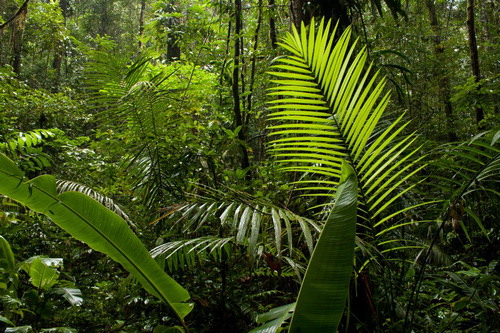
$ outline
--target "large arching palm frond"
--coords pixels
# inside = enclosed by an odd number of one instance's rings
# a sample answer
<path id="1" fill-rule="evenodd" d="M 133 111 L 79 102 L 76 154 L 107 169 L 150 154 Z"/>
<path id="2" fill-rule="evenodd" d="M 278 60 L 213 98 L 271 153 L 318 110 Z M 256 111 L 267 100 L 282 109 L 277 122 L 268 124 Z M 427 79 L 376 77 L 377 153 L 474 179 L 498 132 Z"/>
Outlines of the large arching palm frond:
<path id="1" fill-rule="evenodd" d="M 123 168 L 127 170 L 132 185 L 143 198 L 144 205 L 152 208 L 157 201 L 162 201 L 166 192 L 177 194 L 179 190 L 178 186 L 165 175 L 167 171 L 161 157 L 169 154 L 161 143 L 167 129 L 175 125 L 176 119 L 170 108 L 173 103 L 172 90 L 166 87 L 165 81 L 175 73 L 175 67 L 158 74 L 153 71 L 151 64 L 151 59 L 143 58 L 139 59 L 127 67 L 124 62 L 118 76 L 114 70 L 116 60 L 109 59 L 109 51 L 96 54 L 87 69 L 89 77 L 88 83 L 93 90 L 92 101 L 99 109 L 98 118 L 102 124 L 111 127 L 114 133 L 123 133 L 118 137 L 121 142 L 122 149 L 116 151 L 125 152 L 120 158 Z"/>
<path id="2" fill-rule="evenodd" d="M 281 44 L 291 55 L 278 58 L 271 74 L 276 84 L 270 95 L 279 97 L 272 102 L 269 118 L 272 122 L 270 149 L 284 165 L 282 169 L 316 176 L 298 182 L 304 189 L 313 190 L 312 195 L 323 195 L 334 196 L 340 174 L 342 158 L 346 160 L 354 167 L 359 183 L 358 221 L 369 234 L 375 235 L 376 229 L 393 228 L 397 215 L 411 209 L 411 204 L 395 208 L 402 198 L 415 184 L 407 186 L 408 180 L 424 166 L 415 164 L 423 157 L 416 158 L 419 148 L 412 147 L 417 136 L 411 135 L 399 136 L 407 125 L 400 116 L 384 129 L 380 124 L 389 100 L 389 93 L 384 93 L 385 79 L 378 77 L 378 73 L 371 75 L 371 65 L 366 64 L 367 54 L 365 47 L 356 54 L 356 42 L 350 44 L 351 30 L 347 29 L 334 44 L 335 33 L 330 33 L 332 24 L 321 21 L 316 33 L 314 20 L 308 29 L 303 25 L 300 33 L 295 29 L 287 35 Z"/>
<path id="3" fill-rule="evenodd" d="M 245 246 L 249 259 L 254 260 L 261 256 L 263 252 L 272 249 L 272 254 L 279 258 L 283 256 L 290 258 L 296 257 L 295 248 L 304 246 L 312 254 L 316 236 L 322 228 L 320 224 L 313 220 L 294 213 L 287 209 L 279 207 L 265 200 L 255 198 L 248 194 L 240 192 L 235 193 L 238 197 L 233 199 L 225 198 L 222 192 L 204 187 L 205 191 L 211 190 L 214 196 L 198 196 L 191 202 L 176 205 L 166 208 L 164 215 L 154 222 L 167 218 L 175 225 L 181 226 L 183 235 L 196 237 L 200 233 L 206 235 L 206 230 L 212 233 L 225 235 L 224 237 L 218 236 L 210 236 L 213 242 L 217 237 L 222 241 L 230 238 L 231 243 Z M 172 253 L 174 248 L 182 248 L 189 249 L 194 243 L 188 240 L 179 242 L 173 241 L 159 246 L 151 251 L 156 255 L 167 253 Z M 198 240 L 204 242 L 208 241 L 203 237 Z"/>
<path id="4" fill-rule="evenodd" d="M 212 83 L 212 75 L 189 64 L 152 65 L 153 60 L 141 57 L 128 66 L 124 63 L 117 76 L 115 60 L 110 59 L 108 50 L 100 53 L 96 52 L 87 68 L 89 79 L 88 84 L 93 92 L 92 99 L 99 111 L 97 117 L 102 130 L 116 139 L 106 143 L 116 155 L 115 159 L 120 161 L 121 170 L 127 174 L 127 178 L 144 205 L 150 209 L 162 205 L 171 198 L 184 199 L 185 182 L 199 165 L 199 158 L 197 149 L 188 144 L 189 140 L 202 140 L 203 136 L 194 136 L 198 131 L 196 125 L 196 114 L 206 102 Z M 191 80 L 185 80 L 188 75 Z"/>
<path id="5" fill-rule="evenodd" d="M 481 133 L 469 140 L 459 144 L 448 144 L 438 147 L 434 153 L 438 156 L 430 162 L 431 171 L 429 177 L 437 189 L 444 198 L 448 203 L 442 216 L 450 219 L 455 228 L 459 226 L 471 241 L 465 221 L 470 221 L 479 228 L 484 235 L 488 237 L 487 229 L 492 226 L 485 225 L 483 221 L 496 221 L 496 209 L 500 193 L 499 179 L 500 169 L 500 148 L 498 142 L 500 135 L 500 130 Z"/>

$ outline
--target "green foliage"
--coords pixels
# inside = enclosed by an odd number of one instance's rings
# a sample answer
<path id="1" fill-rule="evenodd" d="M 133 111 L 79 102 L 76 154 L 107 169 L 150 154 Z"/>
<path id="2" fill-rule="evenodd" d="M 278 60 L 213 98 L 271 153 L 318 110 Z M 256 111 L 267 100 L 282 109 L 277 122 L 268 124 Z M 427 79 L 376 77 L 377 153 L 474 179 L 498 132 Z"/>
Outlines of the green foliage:
<path id="1" fill-rule="evenodd" d="M 469 241 L 473 241 L 468 230 L 471 224 L 476 226 L 487 239 L 495 219 L 492 208 L 500 195 L 496 178 L 500 172 L 500 150 L 498 146 L 498 140 L 500 136 L 500 130 L 480 133 L 469 141 L 459 144 L 449 144 L 438 148 L 439 158 L 433 161 L 431 165 L 433 168 L 430 177 L 435 180 L 438 185 L 443 184 L 443 179 L 446 179 L 446 188 L 440 189 L 449 201 L 449 206 L 445 209 L 451 224 L 461 227 Z"/>
<path id="2" fill-rule="evenodd" d="M 455 94 L 453 95 L 451 100 L 456 104 L 458 112 L 465 113 L 469 110 L 472 110 L 477 107 L 482 108 L 487 116 L 482 127 L 487 128 L 494 127 L 498 120 L 498 116 L 495 111 L 496 103 L 500 96 L 500 88 L 498 81 L 500 77 L 497 76 L 490 79 L 484 79 L 476 82 L 474 77 L 468 78 L 465 84 L 457 85 L 455 88 Z"/>
<path id="3" fill-rule="evenodd" d="M 457 259 L 452 266 L 431 269 L 426 280 L 422 283 L 418 309 L 415 314 L 415 329 L 431 329 L 435 331 L 452 332 L 457 330 L 464 331 L 478 332 L 486 330 L 495 330 L 499 319 L 494 315 L 498 307 L 493 295 L 499 289 L 498 277 L 495 271 L 498 261 L 476 263 L 472 266 Z M 397 297 L 396 302 L 404 302 L 406 294 Z M 386 322 L 387 329 L 392 330 L 389 322 Z"/>
<path id="4" fill-rule="evenodd" d="M 210 139 L 205 132 L 207 125 L 196 119 L 210 117 L 210 111 L 206 102 L 207 96 L 212 95 L 213 75 L 190 64 L 154 65 L 150 59 L 139 59 L 126 71 L 111 71 L 112 66 L 120 66 L 108 54 L 110 46 L 106 46 L 104 51 L 92 53 L 94 60 L 88 67 L 90 83 L 95 89 L 95 102 L 101 107 L 106 107 L 99 116 L 106 124 L 102 131 L 108 130 L 111 134 L 112 144 L 121 143 L 117 146 L 111 148 L 121 155 L 124 148 L 127 153 L 120 157 L 121 169 L 129 174 L 128 178 L 144 205 L 149 208 L 155 207 L 172 197 L 182 197 L 187 178 L 196 177 L 203 156 L 199 153 Z M 118 120 L 110 124 L 106 119 Z M 180 146 L 187 148 L 179 150 Z"/>
<path id="5" fill-rule="evenodd" d="M 52 129 L 57 128 L 74 137 L 87 134 L 90 116 L 83 102 L 72 98 L 71 95 L 75 94 L 74 90 L 68 88 L 65 92 L 55 93 L 51 93 L 43 89 L 34 89 L 30 87 L 24 82 L 18 80 L 12 70 L 9 66 L 2 66 L 0 69 L 0 135 L 6 135 L 12 132 L 28 132 L 37 129 Z"/>
<path id="6" fill-rule="evenodd" d="M 25 172 L 31 172 L 40 171 L 51 166 L 51 158 L 48 154 L 44 153 L 41 147 L 37 147 L 45 143 L 45 139 L 56 135 L 53 131 L 40 129 L 24 133 L 20 132 L 11 134 L 5 137 L 6 142 L 0 143 L 0 151 L 7 155 L 13 159 L 17 159 L 20 166 Z"/>
<path id="7" fill-rule="evenodd" d="M 29 274 L 31 283 L 37 288 L 43 290 L 50 289 L 57 282 L 59 275 L 56 269 L 55 269 L 49 264 L 44 260 L 40 258 L 35 258 L 31 261 L 27 262 L 27 264 L 24 268 L 27 273 Z"/>
<path id="8" fill-rule="evenodd" d="M 410 146 L 415 139 L 411 134 L 399 141 L 396 136 L 406 125 L 401 123 L 401 117 L 392 122 L 391 126 L 384 128 L 377 127 L 388 102 L 388 93 L 376 104 L 383 91 L 384 80 L 376 81 L 377 74 L 370 78 L 369 71 L 363 72 L 367 55 L 365 48 L 352 60 L 354 46 L 348 47 L 350 34 L 350 29 L 346 30 L 339 41 L 333 46 L 333 34 L 329 37 L 330 24 L 325 27 L 322 22 L 317 33 L 311 28 L 307 34 L 304 26 L 301 35 L 296 31 L 288 36 L 283 45 L 294 55 L 276 60 L 284 64 L 273 67 L 284 71 L 270 73 L 279 78 L 275 82 L 279 84 L 271 94 L 285 97 L 275 101 L 271 108 L 280 110 L 270 114 L 269 119 L 283 121 L 283 124 L 271 126 L 274 131 L 271 135 L 281 135 L 281 138 L 271 141 L 271 150 L 285 163 L 295 162 L 297 166 L 284 167 L 285 170 L 312 173 L 328 176 L 333 180 L 304 180 L 297 183 L 315 191 L 316 195 L 323 193 L 330 195 L 334 192 L 340 172 L 340 162 L 344 158 L 352 162 L 359 179 L 361 197 L 360 204 L 362 212 L 359 216 L 367 222 L 364 227 L 368 229 L 382 225 L 389 219 L 385 217 L 376 218 L 413 186 L 400 192 L 400 186 L 422 167 L 413 170 L 414 162 L 410 159 L 419 149 L 410 150 Z"/>
<path id="9" fill-rule="evenodd" d="M 289 319 L 312 251 L 337 194 L 342 159 L 350 161 L 359 179 L 357 234 L 348 309 L 338 331 L 374 332 L 444 331 L 491 332 L 499 326 L 497 293 L 498 215 L 498 62 L 499 26 L 493 1 L 476 1 L 476 31 L 482 80 L 472 80 L 465 27 L 467 1 L 349 1 L 345 14 L 354 26 L 336 43 L 328 38 L 333 31 L 320 23 L 284 38 L 282 46 L 275 44 L 290 27 L 289 0 L 242 1 L 242 29 L 236 33 L 236 7 L 234 2 L 113 0 L 55 1 L 30 0 L 25 23 L 15 20 L 0 32 L 0 151 L 13 160 L 29 179 L 48 172 L 63 180 L 50 185 L 53 196 L 76 191 L 88 195 L 124 219 L 163 268 L 189 290 L 196 307 L 188 318 L 190 330 L 206 332 L 245 332 L 255 326 L 255 315 L 263 326 L 256 331 L 276 331 Z M 0 323 L 11 331 L 87 331 L 126 332 L 178 330 L 162 302 L 147 292 L 113 260 L 69 236 L 48 218 L 5 196 L 0 196 L 0 249 Z M 8 21 L 24 0 L 0 0 L 0 23 Z M 12 72 L 13 42 L 17 37 L 21 48 L 20 76 Z M 318 2 L 304 3 L 304 18 L 330 11 Z M 477 133 L 473 110 L 480 105 L 485 112 L 484 133 Z M 241 126 L 234 126 L 234 95 L 238 94 L 242 118 Z M 180 60 L 171 61 L 167 53 L 173 45 L 180 48 Z M 46 258 L 63 258 L 65 267 L 52 267 Z M 430 23 L 429 4 L 434 5 L 438 23 Z M 350 41 L 352 35 L 363 40 L 367 50 Z M 241 166 L 242 151 L 249 155 L 249 167 Z M 450 127 L 460 142 L 442 145 L 450 140 Z M 397 91 L 397 98 L 389 101 L 387 90 Z M 277 74 L 272 83 L 264 74 L 269 71 Z M 234 58 L 236 40 L 240 46 L 238 59 Z M 266 93 L 275 98 L 269 110 Z M 23 32 L 14 37 L 16 26 Z M 240 74 L 234 83 L 233 70 Z M 336 0 L 327 4 L 342 5 Z"/>
<path id="10" fill-rule="evenodd" d="M 47 214 L 56 223 L 74 236 L 86 242 L 97 250 L 105 253 L 120 263 L 136 277 L 148 291 L 159 298 L 173 309 L 181 320 L 191 311 L 191 304 L 183 303 L 189 299 L 189 294 L 169 276 L 162 272 L 146 250 L 141 242 L 131 231 L 122 219 L 104 207 L 88 197 L 78 192 L 67 192 L 57 195 L 54 177 L 40 176 L 29 182 L 23 182 L 23 173 L 8 159 L 4 155 L 0 155 L 1 169 L 1 192 L 15 199 L 22 202 L 34 210 Z"/>
<path id="11" fill-rule="evenodd" d="M 44 323 L 49 324 L 48 319 L 55 314 L 57 301 L 61 295 L 73 306 L 80 306 L 83 301 L 81 291 L 75 287 L 72 282 L 61 278 L 60 270 L 62 270 L 63 258 L 48 258 L 44 256 L 35 256 L 17 264 L 10 244 L 0 235 L 0 244 L 1 248 L 0 257 L 1 268 L 0 289 L 0 298 L 3 309 L 1 321 L 10 326 L 14 326 L 27 317 L 38 316 L 38 321 L 32 325 L 38 327 Z M 11 327 L 10 330 L 14 331 L 23 330 L 19 327 Z M 30 287 L 26 285 L 25 277 L 29 278 Z M 24 271 L 26 275 L 20 273 Z"/>
<path id="12" fill-rule="evenodd" d="M 295 227 L 299 227 L 304 241 L 311 254 L 313 247 L 313 234 L 322 228 L 314 220 L 302 217 L 288 210 L 278 207 L 267 201 L 253 197 L 247 194 L 239 192 L 233 194 L 237 197 L 230 201 L 221 200 L 226 193 L 212 190 L 211 197 L 197 197 L 195 202 L 173 207 L 161 218 L 172 215 L 171 219 L 176 219 L 175 224 L 182 224 L 183 234 L 195 233 L 210 226 L 222 229 L 227 234 L 233 235 L 235 243 L 247 246 L 250 259 L 260 255 L 256 248 L 267 245 L 272 247 L 279 258 L 285 251 L 292 257 L 294 245 L 299 242 L 294 238 Z M 286 248 L 282 249 L 283 238 L 286 234 Z"/>
<path id="13" fill-rule="evenodd" d="M 62 57 L 69 45 L 69 33 L 66 27 L 58 2 L 54 1 L 47 2 L 36 0 L 30 1 L 28 10 L 29 14 L 26 21 L 26 29 L 23 37 L 30 42 L 24 44 L 24 55 L 23 64 L 25 65 L 21 74 L 25 77 L 31 86 L 54 91 L 58 90 L 58 82 L 61 76 L 61 69 L 53 65 L 56 57 Z"/>
<path id="14" fill-rule="evenodd" d="M 290 327 L 290 332 L 315 332 L 336 331 L 340 323 L 348 294 L 353 265 L 356 226 L 358 185 L 355 173 L 351 166 L 344 162 L 342 167 L 340 183 L 336 195 L 335 203 L 322 231 L 309 263 L 297 300 Z"/>
<path id="15" fill-rule="evenodd" d="M 286 320 L 290 319 L 292 316 L 292 312 L 295 307 L 295 302 L 290 304 L 284 305 L 273 309 L 263 314 L 258 315 L 256 319 L 256 323 L 265 323 L 249 332 L 251 333 L 272 332 L 277 332 L 282 327 Z"/>

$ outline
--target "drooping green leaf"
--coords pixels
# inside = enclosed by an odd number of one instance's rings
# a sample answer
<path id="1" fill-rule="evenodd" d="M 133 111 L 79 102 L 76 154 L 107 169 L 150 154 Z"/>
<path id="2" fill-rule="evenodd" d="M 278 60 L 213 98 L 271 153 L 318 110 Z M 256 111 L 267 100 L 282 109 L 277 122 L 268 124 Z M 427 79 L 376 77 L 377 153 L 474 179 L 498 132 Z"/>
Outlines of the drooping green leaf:
<path id="1" fill-rule="evenodd" d="M 6 271 L 11 270 L 14 268 L 15 264 L 15 258 L 9 243 L 8 242 L 3 236 L 0 236 L 0 268 L 2 268 Z"/>
<path id="2" fill-rule="evenodd" d="M 10 327 L 5 329 L 5 333 L 30 333 L 34 332 L 32 326 L 26 325 L 27 326 Z"/>
<path id="3" fill-rule="evenodd" d="M 49 328 L 41 329 L 40 332 L 43 333 L 75 333 L 79 332 L 75 329 L 68 327 L 55 327 L 53 328 Z"/>
<path id="4" fill-rule="evenodd" d="M 0 192 L 26 205 L 34 210 L 45 214 L 74 237 L 86 243 L 95 250 L 105 253 L 122 265 L 138 279 L 147 291 L 158 297 L 172 308 L 181 320 L 192 310 L 192 304 L 188 303 L 189 293 L 161 269 L 151 256 L 137 236 L 132 232 L 126 222 L 116 214 L 82 193 L 76 192 L 67 192 L 57 195 L 55 179 L 47 175 L 38 177 L 30 181 L 26 181 L 22 172 L 17 168 L 15 164 L 2 154 L 0 154 Z"/>
<path id="5" fill-rule="evenodd" d="M 296 303 L 291 303 L 271 309 L 271 310 L 265 313 L 258 315 L 256 319 L 257 323 L 264 323 L 264 324 L 250 331 L 250 333 L 272 333 L 277 332 L 284 323 L 284 322 L 292 317 L 292 312 L 294 308 Z"/>
<path id="6" fill-rule="evenodd" d="M 78 306 L 82 304 L 83 303 L 83 299 L 81 290 L 76 288 L 70 288 L 65 287 L 61 288 L 57 288 L 55 291 L 58 293 L 62 294 L 62 295 L 71 305 Z"/>
<path id="7" fill-rule="evenodd" d="M 357 181 L 355 173 L 352 167 L 344 162 L 342 169 L 341 183 L 337 191 L 335 204 L 320 235 L 307 269 L 299 294 L 295 310 L 292 319 L 290 332 L 336 332 L 343 313 L 349 288 L 349 283 L 353 266 L 355 231 L 357 216 Z"/>
<path id="8" fill-rule="evenodd" d="M 2 323 L 12 326 L 14 326 L 14 323 L 8 319 L 2 316 L 0 316 L 0 322 L 4 322 Z"/>

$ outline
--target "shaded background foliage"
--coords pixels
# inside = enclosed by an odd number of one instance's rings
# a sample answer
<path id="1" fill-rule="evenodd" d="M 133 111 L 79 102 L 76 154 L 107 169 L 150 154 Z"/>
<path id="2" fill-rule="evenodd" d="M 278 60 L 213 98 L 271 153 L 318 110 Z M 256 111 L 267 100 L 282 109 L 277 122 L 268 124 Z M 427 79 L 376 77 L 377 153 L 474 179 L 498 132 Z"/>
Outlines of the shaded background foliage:
<path id="1" fill-rule="evenodd" d="M 256 326 L 255 315 L 295 300 L 314 243 L 322 226 L 325 214 L 320 205 L 328 201 L 297 188 L 296 181 L 311 179 L 298 173 L 283 173 L 266 149 L 267 138 L 268 88 L 275 86 L 265 74 L 275 59 L 289 53 L 276 43 L 295 24 L 324 16 L 340 20 L 339 33 L 351 23 L 353 32 L 367 48 L 368 58 L 388 81 L 384 91 L 392 90 L 392 97 L 381 125 L 388 126 L 402 115 L 405 122 L 411 120 L 403 134 L 416 133 L 417 154 L 427 166 L 410 181 L 420 184 L 398 200 L 396 210 L 434 200 L 432 206 L 419 206 L 406 212 L 404 227 L 386 232 L 387 242 L 401 241 L 403 247 L 396 252 L 363 237 L 356 238 L 357 275 L 352 281 L 349 307 L 341 329 L 352 332 L 408 332 L 412 330 L 492 332 L 498 327 L 498 206 L 499 5 L 495 0 L 475 1 L 475 26 L 481 78 L 473 76 L 467 32 L 467 10 L 474 1 L 349 1 L 253 0 L 215 1 L 151 0 L 31 1 L 0 0 L 0 150 L 15 160 L 30 177 L 49 172 L 114 200 L 136 225 L 134 230 L 151 250 L 162 246 L 169 250 L 156 256 L 171 275 L 190 291 L 197 306 L 187 320 L 194 332 L 247 331 Z M 66 282 L 81 290 L 83 303 L 75 306 L 30 284 L 28 274 L 22 271 L 16 297 L 6 298 L 10 285 L 1 285 L 2 316 L 16 326 L 31 325 L 36 331 L 51 327 L 71 327 L 84 331 L 151 331 L 159 325 L 176 324 L 159 303 L 139 288 L 116 264 L 55 228 L 47 219 L 1 197 L 0 233 L 10 244 L 18 264 L 35 255 L 63 258 L 64 266 L 58 268 L 61 286 Z M 476 123 L 477 107 L 484 111 L 484 121 Z"/>

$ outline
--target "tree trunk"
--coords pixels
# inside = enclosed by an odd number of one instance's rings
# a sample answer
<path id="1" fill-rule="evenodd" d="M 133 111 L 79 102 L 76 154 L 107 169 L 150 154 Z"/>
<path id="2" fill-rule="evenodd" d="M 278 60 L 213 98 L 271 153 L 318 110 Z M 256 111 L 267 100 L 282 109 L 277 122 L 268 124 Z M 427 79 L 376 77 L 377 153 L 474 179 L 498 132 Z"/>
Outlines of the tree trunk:
<path id="1" fill-rule="evenodd" d="M 52 85 L 53 92 L 57 92 L 59 88 L 60 79 L 61 75 L 61 70 L 63 61 L 66 55 L 64 41 L 62 40 L 58 40 L 55 45 L 54 58 L 52 63 L 52 67 L 55 71 L 55 81 Z M 70 14 L 70 5 L 69 0 L 60 0 L 59 3 L 64 21 L 65 23 Z"/>
<path id="2" fill-rule="evenodd" d="M 241 127 L 238 133 L 238 139 L 242 142 L 241 146 L 242 152 L 242 159 L 241 166 L 243 170 L 249 167 L 249 159 L 246 147 L 243 143 L 246 142 L 246 130 L 242 113 L 241 106 L 239 83 L 240 71 L 240 60 L 241 56 L 240 51 L 241 43 L 242 21 L 242 4 L 241 0 L 235 0 L 235 19 L 234 54 L 234 61 L 232 77 L 232 91 L 234 104 L 235 128 Z"/>
<path id="3" fill-rule="evenodd" d="M 251 68 L 249 88 L 249 92 L 247 98 L 247 111 L 250 113 L 252 109 L 253 95 L 253 90 L 255 79 L 256 70 L 257 52 L 258 45 L 259 39 L 259 34 L 261 26 L 262 20 L 262 12 L 263 0 L 258 0 L 258 16 L 257 25 L 254 36 L 253 52 L 252 53 Z M 248 118 L 247 121 L 248 124 Z"/>
<path id="4" fill-rule="evenodd" d="M 70 15 L 70 1 L 68 0 L 60 0 L 59 3 L 59 5 L 62 11 L 63 18 L 66 20 Z"/>
<path id="5" fill-rule="evenodd" d="M 290 11 L 291 23 L 298 29 L 296 30 L 300 30 L 301 22 L 304 21 L 304 14 L 303 10 L 304 0 L 290 0 Z"/>
<path id="6" fill-rule="evenodd" d="M 178 38 L 176 32 L 177 27 L 179 24 L 179 18 L 170 17 L 167 23 L 167 26 L 171 32 L 168 34 L 167 45 L 167 60 L 170 61 L 179 60 L 181 55 L 181 50 L 178 42 Z M 175 1 L 171 0 L 167 6 L 167 13 L 175 13 L 176 9 Z"/>
<path id="7" fill-rule="evenodd" d="M 322 18 L 323 17 L 327 20 L 331 19 L 334 25 L 339 21 L 339 28 L 336 32 L 340 35 L 351 23 L 351 18 L 348 9 L 348 3 L 344 0 L 318 0 L 309 2 L 302 0 L 290 0 L 290 12 L 291 20 L 297 29 L 301 28 L 299 24 L 303 21 L 306 26 L 310 23 L 312 17 Z"/>
<path id="8" fill-rule="evenodd" d="M 29 0 L 26 0 L 19 9 L 13 18 L 2 25 L 1 30 L 7 23 L 12 22 L 11 38 L 12 52 L 12 63 L 13 71 L 20 77 L 21 56 L 23 35 L 25 26 L 26 18 L 28 11 L 28 6 Z"/>
<path id="9" fill-rule="evenodd" d="M 144 26 L 145 14 L 146 4 L 146 0 L 141 0 L 140 14 L 139 17 L 139 50 L 142 50 L 143 46 L 142 38 L 144 34 Z"/>
<path id="10" fill-rule="evenodd" d="M 437 78 L 438 88 L 438 97 L 444 109 L 445 120 L 447 136 L 450 142 L 457 140 L 457 136 L 454 130 L 453 123 L 453 111 L 451 101 L 451 89 L 448 74 L 446 68 L 445 49 L 441 39 L 441 30 L 436 11 L 434 0 L 426 0 L 425 3 L 428 10 L 431 28 L 433 33 L 434 54 L 436 59 L 436 64 L 434 72 L 434 76 Z"/>
<path id="11" fill-rule="evenodd" d="M 277 48 L 277 35 L 274 16 L 275 18 L 276 9 L 275 0 L 270 0 L 268 1 L 269 5 L 269 11 L 270 9 L 269 18 L 269 30 L 271 45 L 274 50 L 278 49 Z"/>
<path id="12" fill-rule="evenodd" d="M 474 0 L 467 0 L 467 22 L 466 20 L 468 35 L 470 56 L 472 72 L 476 83 L 480 81 L 481 77 L 480 74 L 479 57 L 477 47 L 474 14 L 475 16 L 474 4 Z M 480 104 L 475 106 L 476 125 L 479 130 L 483 129 L 485 127 L 480 123 L 484 118 L 484 112 Z"/>
<path id="13" fill-rule="evenodd" d="M 333 24 L 339 23 L 338 33 L 337 31 L 338 36 L 352 23 L 351 18 L 348 11 L 347 2 L 342 0 L 319 0 L 317 7 L 312 10 L 316 10 L 310 15 L 317 17 L 325 17 L 326 20 L 331 19 Z"/>
<path id="14" fill-rule="evenodd" d="M 108 31 L 108 26 L 110 22 L 110 20 L 108 8 L 108 1 L 106 0 L 101 0 L 100 13 L 100 20 L 98 29 L 98 33 L 102 36 L 106 35 Z"/>

